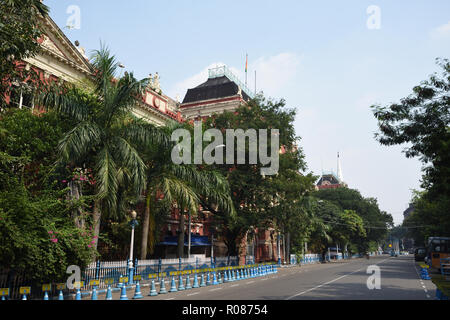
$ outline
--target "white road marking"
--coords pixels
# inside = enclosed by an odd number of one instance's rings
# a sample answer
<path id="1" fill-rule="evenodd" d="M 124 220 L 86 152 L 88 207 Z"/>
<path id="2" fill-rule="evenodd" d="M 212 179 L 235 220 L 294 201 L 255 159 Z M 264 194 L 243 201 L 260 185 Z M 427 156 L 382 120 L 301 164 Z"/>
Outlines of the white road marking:
<path id="1" fill-rule="evenodd" d="M 233 284 L 235 285 L 231 285 L 231 287 L 236 287 L 240 285 L 238 284 Z"/>
<path id="2" fill-rule="evenodd" d="M 199 294 L 201 292 L 197 292 L 195 293 L 187 294 L 187 296 L 191 296 Z"/>
<path id="3" fill-rule="evenodd" d="M 256 282 L 254 281 L 251 281 L 247 282 L 247 284 L 250 284 Z"/>
<path id="4" fill-rule="evenodd" d="M 217 288 L 209 290 L 210 291 L 215 291 L 223 289 L 221 288 Z"/>
<path id="5" fill-rule="evenodd" d="M 315 287 L 311 288 L 307 290 L 294 295 L 287 298 L 284 300 L 289 300 L 296 297 L 304 294 L 308 292 L 312 291 L 321 287 L 332 283 L 348 276 L 358 272 L 362 270 L 367 268 L 367 266 L 363 266 L 365 267 L 359 269 L 355 271 L 337 278 L 322 284 Z M 377 265 L 385 261 L 391 259 L 389 258 L 386 259 L 381 261 L 376 264 Z"/>
<path id="6" fill-rule="evenodd" d="M 167 299 L 163 299 L 166 300 L 172 300 L 176 298 L 169 298 Z"/>
<path id="7" fill-rule="evenodd" d="M 418 269 L 415 264 L 415 260 L 413 260 L 414 266 L 414 268 L 416 272 L 418 277 L 419 277 L 419 281 L 423 288 L 425 293 L 427 293 L 426 295 L 428 299 L 429 297 L 430 299 L 430 295 L 426 292 L 428 292 L 428 291 L 424 285 L 424 284 L 420 276 Z"/>

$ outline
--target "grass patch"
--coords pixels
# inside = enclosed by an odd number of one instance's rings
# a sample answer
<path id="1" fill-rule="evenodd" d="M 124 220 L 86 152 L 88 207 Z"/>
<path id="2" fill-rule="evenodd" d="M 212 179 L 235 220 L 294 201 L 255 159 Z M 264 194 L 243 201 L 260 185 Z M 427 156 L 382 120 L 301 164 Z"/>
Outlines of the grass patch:
<path id="1" fill-rule="evenodd" d="M 447 280 L 446 277 L 440 274 L 438 275 L 432 275 L 432 281 L 441 292 L 448 297 L 450 297 L 450 280 Z M 448 279 L 450 279 L 450 277 L 447 276 Z"/>

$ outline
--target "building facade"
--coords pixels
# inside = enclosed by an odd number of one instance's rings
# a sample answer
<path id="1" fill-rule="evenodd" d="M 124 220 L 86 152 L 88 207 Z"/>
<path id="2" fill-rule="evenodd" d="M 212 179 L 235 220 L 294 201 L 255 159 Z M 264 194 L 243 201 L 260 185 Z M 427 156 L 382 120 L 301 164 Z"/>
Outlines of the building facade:
<path id="1" fill-rule="evenodd" d="M 207 81 L 194 88 L 188 90 L 180 106 L 180 110 L 184 119 L 191 120 L 203 118 L 228 111 L 233 111 L 251 99 L 253 95 L 247 87 L 225 66 L 215 68 L 211 69 L 210 68 Z"/>
<path id="2" fill-rule="evenodd" d="M 340 155 L 338 152 L 337 157 L 337 174 L 332 171 L 325 172 L 322 172 L 322 174 L 319 180 L 316 184 L 316 190 L 329 189 L 333 189 L 338 188 L 347 187 L 347 185 L 344 181 L 343 178 L 341 165 L 340 160 Z"/>
<path id="3" fill-rule="evenodd" d="M 181 122 L 198 119 L 203 119 L 225 111 L 233 111 L 255 96 L 226 66 L 210 69 L 208 79 L 199 86 L 189 89 L 181 103 L 164 94 L 160 86 L 158 73 L 150 76 L 150 83 L 132 111 L 135 116 L 157 126 L 163 126 L 173 122 Z M 63 32 L 49 16 L 42 17 L 44 28 L 44 35 L 38 40 L 42 49 L 36 56 L 18 62 L 18 66 L 28 69 L 32 68 L 39 76 L 40 81 L 45 82 L 53 81 L 80 84 L 91 81 L 95 71 L 88 58 L 85 51 L 78 42 L 72 43 Z M 190 231 L 190 255 L 223 256 L 228 255 L 227 248 L 221 239 L 214 239 L 211 213 L 200 209 L 201 213 L 190 222 L 186 221 L 184 230 L 186 230 L 185 243 L 186 251 L 188 246 L 187 240 Z M 245 236 L 240 244 L 241 263 L 245 263 L 246 256 L 254 256 L 254 262 L 277 260 L 280 255 L 284 261 L 283 249 L 277 250 L 284 247 L 279 241 L 278 236 L 273 229 L 261 230 L 254 230 L 254 234 L 250 237 Z M 170 258 L 176 256 L 177 236 L 181 229 L 179 212 L 175 209 L 171 212 L 171 216 L 155 248 L 155 256 Z M 7 96 L 7 103 L 22 108 L 39 109 L 34 104 L 33 96 L 23 92 L 19 95 L 13 96 Z"/>
<path id="4" fill-rule="evenodd" d="M 231 71 L 228 67 L 224 66 L 208 69 L 208 79 L 201 84 L 188 90 L 180 106 L 180 110 L 184 119 L 188 121 L 203 120 L 207 118 L 227 111 L 232 112 L 248 102 L 254 95 Z M 264 262 L 262 261 L 277 261 L 279 256 L 284 262 L 284 246 L 274 229 L 269 228 L 267 229 L 255 229 L 245 235 L 239 245 L 240 259 L 240 263 L 243 264 L 247 261 Z M 205 228 L 202 230 L 206 231 L 212 245 L 212 250 L 215 256 L 224 256 L 228 255 L 228 250 L 223 240 L 212 237 L 212 231 L 207 229 L 210 222 L 211 216 L 206 213 L 207 220 L 203 221 Z M 207 255 L 211 254 L 211 250 L 207 250 Z"/>

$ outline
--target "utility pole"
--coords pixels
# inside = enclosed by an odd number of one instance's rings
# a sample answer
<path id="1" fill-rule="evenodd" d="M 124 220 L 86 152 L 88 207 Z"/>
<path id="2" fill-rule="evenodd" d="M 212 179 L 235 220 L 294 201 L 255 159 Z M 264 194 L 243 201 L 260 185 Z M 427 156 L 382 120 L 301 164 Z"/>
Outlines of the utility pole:
<path id="1" fill-rule="evenodd" d="M 188 259 L 190 258 L 191 246 L 191 213 L 189 209 L 188 216 Z"/>

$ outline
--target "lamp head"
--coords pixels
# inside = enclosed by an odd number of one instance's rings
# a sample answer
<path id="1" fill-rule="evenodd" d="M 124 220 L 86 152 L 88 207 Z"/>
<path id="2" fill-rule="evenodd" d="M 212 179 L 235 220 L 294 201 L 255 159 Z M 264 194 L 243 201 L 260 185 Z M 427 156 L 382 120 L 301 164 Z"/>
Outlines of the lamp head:
<path id="1" fill-rule="evenodd" d="M 134 209 L 132 212 L 131 210 L 131 215 L 132 219 L 136 219 L 137 215 L 136 211 Z"/>

